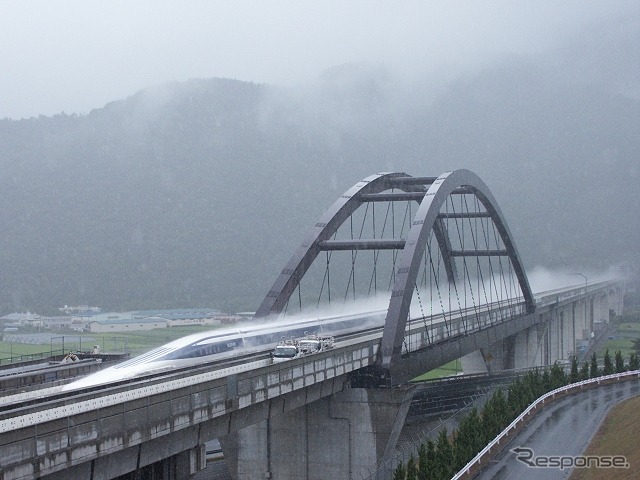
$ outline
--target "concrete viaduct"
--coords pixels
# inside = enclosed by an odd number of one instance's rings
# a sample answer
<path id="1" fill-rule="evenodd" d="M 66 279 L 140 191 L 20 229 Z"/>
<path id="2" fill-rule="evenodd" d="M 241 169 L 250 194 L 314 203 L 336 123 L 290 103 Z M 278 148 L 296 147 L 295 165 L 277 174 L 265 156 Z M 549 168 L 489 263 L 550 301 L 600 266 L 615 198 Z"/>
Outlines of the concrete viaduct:
<path id="1" fill-rule="evenodd" d="M 273 478 L 278 479 L 364 478 L 393 453 L 413 394 L 410 378 L 460 357 L 492 370 L 545 365 L 570 359 L 598 330 L 607 325 L 610 312 L 622 312 L 625 283 L 613 280 L 533 295 L 507 225 L 486 185 L 473 173 L 463 170 L 432 177 L 413 177 L 400 173 L 374 175 L 351 187 L 319 220 L 274 283 L 255 316 L 268 321 L 285 311 L 306 273 L 319 255 L 336 251 L 393 251 L 392 284 L 384 326 L 340 341 L 331 350 L 274 364 L 266 354 L 232 365 L 202 369 L 128 385 L 60 395 L 55 387 L 23 396 L 3 397 L 0 415 L 0 480 L 29 479 L 185 479 L 205 467 L 205 441 L 219 438 L 231 473 L 237 479 Z M 419 205 L 401 238 L 336 238 L 340 229 L 364 204 L 400 201 Z M 425 315 L 422 298 L 418 316 L 411 305 L 425 290 L 428 276 L 440 271 L 446 280 L 436 279 L 439 304 L 446 293 L 457 307 Z M 497 281 L 497 271 L 512 272 Z M 500 258 L 500 264 L 491 264 L 491 258 Z M 481 237 L 492 240 L 478 245 Z M 461 228 L 471 229 L 471 233 L 460 233 Z M 443 269 L 434 267 L 436 257 Z"/>

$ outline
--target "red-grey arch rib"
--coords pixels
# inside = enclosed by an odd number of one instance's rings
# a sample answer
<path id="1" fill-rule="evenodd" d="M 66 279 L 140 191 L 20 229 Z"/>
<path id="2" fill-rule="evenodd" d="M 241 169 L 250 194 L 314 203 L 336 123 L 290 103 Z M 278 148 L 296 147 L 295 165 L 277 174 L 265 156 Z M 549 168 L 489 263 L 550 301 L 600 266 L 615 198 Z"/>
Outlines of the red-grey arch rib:
<path id="1" fill-rule="evenodd" d="M 335 233 L 340 226 L 361 204 L 358 198 L 359 194 L 378 193 L 390 189 L 390 180 L 396 177 L 408 176 L 403 173 L 379 173 L 368 177 L 359 182 L 345 192 L 322 216 L 312 229 L 302 244 L 296 251 L 278 277 L 267 295 L 256 312 L 254 318 L 262 318 L 278 315 L 284 308 L 298 284 L 321 250 L 319 243 L 328 239 Z"/>
<path id="2" fill-rule="evenodd" d="M 430 231 L 437 225 L 439 212 L 449 195 L 460 188 L 466 188 L 477 197 L 489 214 L 505 246 L 521 288 L 528 312 L 533 312 L 535 308 L 532 293 L 518 254 L 503 216 L 493 196 L 482 180 L 472 172 L 467 170 L 457 170 L 452 172 L 446 172 L 439 176 L 430 186 L 416 213 L 412 226 L 407 236 L 405 246 L 398 260 L 396 278 L 387 313 L 381 343 L 381 356 L 379 360 L 383 368 L 389 368 L 401 355 L 403 338 L 416 279 Z"/>
<path id="3" fill-rule="evenodd" d="M 426 192 L 425 185 L 434 179 L 415 178 L 401 172 L 372 174 L 359 182 L 348 190 L 326 211 L 315 225 L 302 244 L 296 251 L 278 277 L 256 312 L 254 318 L 263 318 L 279 315 L 285 307 L 295 289 L 306 272 L 322 249 L 321 244 L 332 236 L 337 230 L 362 203 L 362 198 L 369 194 L 376 194 L 393 188 L 408 192 Z M 451 248 L 446 230 L 443 223 L 439 222 L 433 227 L 442 253 L 449 281 L 453 282 L 455 278 L 455 264 L 450 254 Z"/>

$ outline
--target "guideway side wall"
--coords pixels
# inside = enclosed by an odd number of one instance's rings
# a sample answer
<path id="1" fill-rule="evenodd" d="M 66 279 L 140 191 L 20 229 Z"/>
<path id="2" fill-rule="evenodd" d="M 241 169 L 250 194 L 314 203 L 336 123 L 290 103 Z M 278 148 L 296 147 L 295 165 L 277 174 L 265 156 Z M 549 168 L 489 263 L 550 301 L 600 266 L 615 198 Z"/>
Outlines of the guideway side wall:
<path id="1" fill-rule="evenodd" d="M 348 388 L 343 391 L 240 430 L 220 439 L 225 456 L 236 459 L 232 463 L 232 476 L 239 480 L 248 480 L 258 478 L 272 478 L 282 480 L 306 479 L 313 480 L 358 478 L 369 475 L 378 465 L 393 454 L 413 396 L 414 385 L 399 388 L 383 389 Z"/>

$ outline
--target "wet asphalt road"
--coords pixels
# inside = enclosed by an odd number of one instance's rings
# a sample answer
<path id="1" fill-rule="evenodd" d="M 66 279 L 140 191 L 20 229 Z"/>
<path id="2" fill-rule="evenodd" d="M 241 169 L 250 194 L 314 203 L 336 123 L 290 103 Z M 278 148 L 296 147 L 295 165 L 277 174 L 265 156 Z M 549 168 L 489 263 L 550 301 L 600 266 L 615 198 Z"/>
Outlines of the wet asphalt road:
<path id="1" fill-rule="evenodd" d="M 640 380 L 633 380 L 616 384 L 606 385 L 558 400 L 545 408 L 520 432 L 508 444 L 492 461 L 488 467 L 475 478 L 479 480 L 518 479 L 527 479 L 531 478 L 549 480 L 567 479 L 571 473 L 570 469 L 530 467 L 516 458 L 516 454 L 509 450 L 519 447 L 530 448 L 535 458 L 541 455 L 566 456 L 582 455 L 612 406 L 621 401 L 640 395 Z"/>

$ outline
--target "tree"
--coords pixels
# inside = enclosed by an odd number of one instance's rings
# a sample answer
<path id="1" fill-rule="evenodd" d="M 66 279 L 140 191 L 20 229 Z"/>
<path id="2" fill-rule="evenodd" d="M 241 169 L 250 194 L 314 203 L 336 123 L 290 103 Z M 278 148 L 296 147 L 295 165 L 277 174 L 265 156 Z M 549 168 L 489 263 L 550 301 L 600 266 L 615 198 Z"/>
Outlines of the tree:
<path id="1" fill-rule="evenodd" d="M 394 471 L 393 478 L 393 480 L 405 480 L 406 478 L 406 471 L 403 462 L 400 462 L 397 467 Z"/>
<path id="2" fill-rule="evenodd" d="M 419 448 L 418 453 L 418 480 L 427 480 L 428 476 L 428 466 L 427 449 L 426 444 L 422 443 Z"/>
<path id="3" fill-rule="evenodd" d="M 577 357 L 573 356 L 572 358 L 570 375 L 569 376 L 569 383 L 574 383 L 580 380 L 580 374 L 579 374 Z"/>
<path id="4" fill-rule="evenodd" d="M 549 372 L 546 368 L 543 373 L 541 378 L 542 388 L 544 392 L 548 392 L 548 391 L 552 390 L 551 376 L 550 376 Z"/>
<path id="5" fill-rule="evenodd" d="M 614 366 L 608 349 L 606 349 L 604 357 L 604 363 L 603 374 L 606 375 L 610 375 L 610 374 L 614 373 Z"/>
<path id="6" fill-rule="evenodd" d="M 638 338 L 632 340 L 632 347 L 635 351 L 636 355 L 640 356 L 640 338 Z"/>
<path id="7" fill-rule="evenodd" d="M 543 375 L 541 375 L 537 367 L 534 372 L 529 372 L 527 374 L 534 389 L 534 393 L 535 399 L 542 395 L 548 391 L 544 383 L 543 379 Z"/>
<path id="8" fill-rule="evenodd" d="M 449 441 L 446 428 L 445 428 L 439 432 L 436 444 L 436 458 L 434 472 L 435 473 L 434 477 L 438 479 L 449 479 L 453 474 L 454 456 L 453 449 Z"/>
<path id="9" fill-rule="evenodd" d="M 428 439 L 425 447 L 423 443 L 424 451 L 423 451 L 422 447 L 419 453 L 419 463 L 418 480 L 427 480 L 433 477 L 435 469 L 436 459 L 435 444 L 432 439 Z"/>
<path id="10" fill-rule="evenodd" d="M 590 369 L 590 378 L 595 378 L 599 376 L 599 372 L 596 353 L 594 352 L 591 358 Z"/>
<path id="11" fill-rule="evenodd" d="M 620 350 L 617 350 L 615 354 L 615 372 L 617 373 L 621 373 L 625 371 L 625 369 L 624 360 Z"/>
<path id="12" fill-rule="evenodd" d="M 502 390 L 498 389 L 486 403 L 482 411 L 482 431 L 484 435 L 484 443 L 487 444 L 501 432 L 503 428 L 507 426 L 511 419 L 508 403 Z"/>
<path id="13" fill-rule="evenodd" d="M 629 370 L 633 371 L 634 370 L 639 370 L 640 368 L 640 357 L 636 354 L 631 353 L 629 363 Z"/>
<path id="14" fill-rule="evenodd" d="M 589 378 L 589 364 L 588 362 L 584 362 L 580 370 L 580 379 L 581 381 L 588 380 Z"/>
<path id="15" fill-rule="evenodd" d="M 563 369 L 555 361 L 550 370 L 550 384 L 551 390 L 564 386 L 566 383 L 566 377 Z"/>
<path id="16" fill-rule="evenodd" d="M 465 466 L 468 461 L 480 450 L 485 443 L 483 434 L 482 421 L 479 416 L 476 408 L 473 408 L 460 422 L 454 438 L 453 446 L 455 462 L 455 469 L 458 470 Z"/>
<path id="17" fill-rule="evenodd" d="M 407 463 L 406 472 L 406 480 L 417 480 L 417 472 L 415 460 L 413 454 L 411 454 L 409 459 Z"/>

